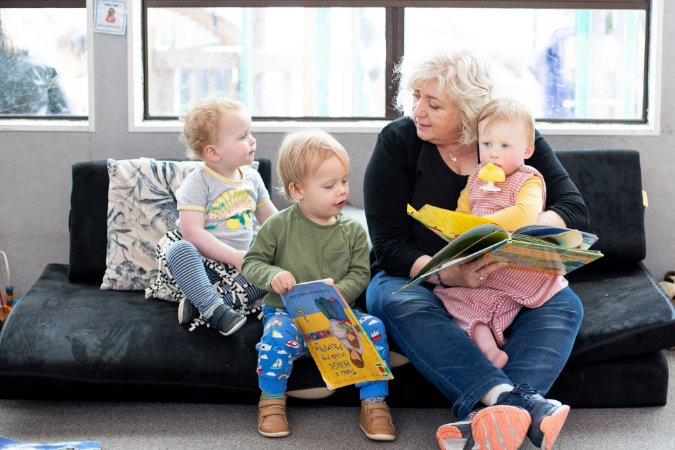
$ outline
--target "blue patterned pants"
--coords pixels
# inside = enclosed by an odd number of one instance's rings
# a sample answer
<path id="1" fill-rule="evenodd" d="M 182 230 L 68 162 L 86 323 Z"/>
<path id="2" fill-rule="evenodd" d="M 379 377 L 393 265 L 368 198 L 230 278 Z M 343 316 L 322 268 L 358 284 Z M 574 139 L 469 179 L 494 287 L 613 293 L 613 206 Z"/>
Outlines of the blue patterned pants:
<path id="1" fill-rule="evenodd" d="M 263 310 L 265 317 L 264 333 L 256 348 L 259 352 L 258 365 L 257 369 L 259 380 L 259 386 L 262 391 L 277 394 L 285 392 L 288 378 L 291 374 L 294 360 L 310 356 L 309 350 L 301 332 L 285 309 L 276 309 L 264 305 Z M 386 331 L 382 322 L 377 318 L 371 315 L 355 311 L 355 315 L 361 326 L 369 336 L 373 336 L 373 343 L 383 360 L 390 366 L 389 354 Z M 360 398 L 364 399 L 372 397 L 388 395 L 388 380 L 356 383 L 360 390 Z"/>

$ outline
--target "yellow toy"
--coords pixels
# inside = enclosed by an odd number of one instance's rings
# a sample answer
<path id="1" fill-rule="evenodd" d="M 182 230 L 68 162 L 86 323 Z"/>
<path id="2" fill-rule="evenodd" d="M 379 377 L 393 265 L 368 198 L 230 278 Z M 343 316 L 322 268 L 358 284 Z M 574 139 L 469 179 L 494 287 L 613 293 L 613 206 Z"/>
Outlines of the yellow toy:
<path id="1" fill-rule="evenodd" d="M 495 187 L 494 182 L 505 182 L 505 174 L 503 170 L 498 166 L 497 166 L 492 163 L 489 163 L 479 171 L 478 178 L 489 183 L 485 186 L 481 186 L 480 189 L 493 192 L 501 191 L 501 188 Z"/>

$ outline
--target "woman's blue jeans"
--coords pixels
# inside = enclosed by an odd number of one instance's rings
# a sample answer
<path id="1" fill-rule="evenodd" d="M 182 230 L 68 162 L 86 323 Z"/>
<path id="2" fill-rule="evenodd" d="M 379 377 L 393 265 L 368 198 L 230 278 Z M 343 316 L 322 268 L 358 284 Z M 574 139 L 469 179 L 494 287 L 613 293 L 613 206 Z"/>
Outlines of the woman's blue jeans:
<path id="1" fill-rule="evenodd" d="M 410 278 L 392 277 L 381 271 L 373 278 L 366 291 L 368 312 L 378 317 L 384 322 L 390 339 L 396 343 L 420 373 L 433 383 L 453 404 L 452 411 L 455 416 L 461 419 L 465 418 L 479 401 L 494 387 L 501 384 L 517 385 L 525 383 L 536 389 L 540 394 L 545 395 L 562 370 L 571 352 L 583 315 L 583 309 L 580 300 L 570 288 L 565 288 L 538 309 L 523 308 L 514 320 L 510 337 L 503 349 L 509 356 L 508 362 L 502 370 L 493 366 L 470 339 L 452 320 L 440 299 L 434 295 L 428 284 L 421 284 L 409 287 L 395 295 L 391 294 L 407 283 Z"/>

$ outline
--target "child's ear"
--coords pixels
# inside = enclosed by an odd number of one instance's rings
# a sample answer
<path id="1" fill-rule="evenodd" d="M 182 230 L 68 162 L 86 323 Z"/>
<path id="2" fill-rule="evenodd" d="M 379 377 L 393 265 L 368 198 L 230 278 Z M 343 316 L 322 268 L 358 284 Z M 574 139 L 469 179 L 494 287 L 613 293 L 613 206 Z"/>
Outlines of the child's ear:
<path id="1" fill-rule="evenodd" d="M 528 147 L 526 149 L 524 155 L 524 159 L 528 159 L 533 155 L 534 151 L 534 143 L 530 143 Z"/>
<path id="2" fill-rule="evenodd" d="M 303 199 L 304 195 L 303 195 L 301 186 L 298 185 L 294 183 L 290 183 L 288 187 L 289 187 L 289 190 L 295 199 L 299 200 L 298 201 Z"/>
<path id="3" fill-rule="evenodd" d="M 204 149 L 203 153 L 206 158 L 214 162 L 219 162 L 220 160 L 220 156 L 213 145 L 207 145 Z"/>

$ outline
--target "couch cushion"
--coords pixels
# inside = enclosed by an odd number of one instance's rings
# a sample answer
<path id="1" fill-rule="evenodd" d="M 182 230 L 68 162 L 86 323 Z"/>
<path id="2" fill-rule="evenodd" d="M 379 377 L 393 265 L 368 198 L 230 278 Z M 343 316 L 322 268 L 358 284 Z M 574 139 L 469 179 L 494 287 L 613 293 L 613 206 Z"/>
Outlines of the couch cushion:
<path id="1" fill-rule="evenodd" d="M 101 282 L 106 270 L 107 226 L 108 193 L 109 181 L 106 160 L 95 161 L 75 163 L 72 167 L 72 178 L 71 207 L 69 224 L 70 234 L 69 280 L 75 282 L 92 281 Z M 258 169 L 267 189 L 271 193 L 272 184 L 271 161 L 265 158 L 255 158 L 260 163 Z"/>
<path id="2" fill-rule="evenodd" d="M 234 335 L 225 337 L 203 326 L 192 332 L 177 323 L 176 304 L 153 299 L 145 300 L 141 291 L 100 291 L 98 283 L 70 283 L 67 279 L 67 265 L 49 265 L 12 312 L 0 336 L 0 397 L 5 398 L 139 400 L 244 403 L 255 404 L 259 397 L 256 373 L 257 353 L 254 347 L 262 333 L 262 324 L 253 317 Z M 667 364 L 659 351 L 575 367 L 566 366 L 552 390 L 552 396 L 575 407 L 652 406 L 665 404 L 668 375 Z M 395 378 L 390 384 L 389 404 L 398 407 L 450 407 L 449 401 L 409 363 L 393 369 Z M 295 403 L 302 401 L 296 397 L 305 392 L 330 396 L 320 401 L 327 404 L 358 405 L 359 393 L 353 386 L 328 393 L 313 360 L 306 357 L 295 362 L 293 376 L 289 378 L 289 391 L 296 393 Z"/>
<path id="3" fill-rule="evenodd" d="M 633 355 L 675 346 L 675 308 L 668 297 L 641 262 L 619 263 L 599 260 L 568 275 L 569 285 L 582 301 L 584 308 L 584 318 L 567 366 L 578 366 L 611 359 L 622 356 Z"/>
<path id="4" fill-rule="evenodd" d="M 262 334 L 262 323 L 251 315 L 244 327 L 232 336 L 225 337 L 205 326 L 189 332 L 189 326 L 177 324 L 177 304 L 155 299 L 145 299 L 143 292 L 102 290 L 98 282 L 72 283 L 67 279 L 68 266 L 51 264 L 13 310 L 2 331 L 0 339 L 0 371 L 4 376 L 31 377 L 41 378 L 47 384 L 54 380 L 96 382 L 103 389 L 124 385 L 214 387 L 244 394 L 248 398 L 257 400 L 259 393 L 256 371 L 257 353 L 254 346 Z M 289 380 L 289 390 L 326 387 L 312 359 L 297 360 L 298 375 Z"/>
<path id="5" fill-rule="evenodd" d="M 156 249 L 158 241 L 169 231 L 175 231 L 178 217 L 177 203 L 175 194 L 182 182 L 192 170 L 203 165 L 203 161 L 162 161 L 147 158 L 118 160 L 111 159 L 107 160 L 109 181 L 107 220 L 107 243 L 106 270 L 100 289 L 127 290 L 141 290 L 150 286 L 157 279 L 156 258 Z"/>
<path id="6" fill-rule="evenodd" d="M 590 231 L 598 236 L 600 240 L 591 248 L 601 251 L 604 255 L 604 260 L 624 261 L 642 261 L 646 254 L 646 247 L 644 223 L 644 211 L 639 153 L 632 150 L 566 150 L 556 151 L 556 155 L 567 171 L 582 195 L 590 214 Z"/>

